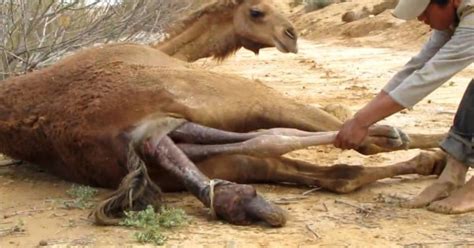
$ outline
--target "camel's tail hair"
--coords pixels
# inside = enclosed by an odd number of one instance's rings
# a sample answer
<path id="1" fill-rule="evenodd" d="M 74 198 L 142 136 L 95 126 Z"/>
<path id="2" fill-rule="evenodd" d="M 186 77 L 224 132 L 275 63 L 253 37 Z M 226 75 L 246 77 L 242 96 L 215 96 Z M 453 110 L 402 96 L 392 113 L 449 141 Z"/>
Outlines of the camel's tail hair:
<path id="1" fill-rule="evenodd" d="M 131 142 L 128 148 L 127 163 L 128 174 L 123 178 L 118 189 L 114 192 L 106 199 L 98 204 L 96 208 L 93 212 L 95 219 L 95 223 L 99 225 L 116 225 L 120 224 L 121 219 L 125 216 L 124 211 L 137 211 L 144 210 L 149 205 L 153 206 L 155 210 L 160 209 L 162 202 L 162 193 L 160 189 L 150 178 L 148 174 L 145 162 L 140 158 Z"/>

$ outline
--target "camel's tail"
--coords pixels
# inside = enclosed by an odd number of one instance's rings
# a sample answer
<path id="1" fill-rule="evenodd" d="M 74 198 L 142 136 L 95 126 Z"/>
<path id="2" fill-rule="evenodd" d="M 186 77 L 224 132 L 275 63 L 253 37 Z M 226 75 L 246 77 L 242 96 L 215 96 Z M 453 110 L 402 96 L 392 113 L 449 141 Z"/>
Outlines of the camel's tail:
<path id="1" fill-rule="evenodd" d="M 149 205 L 153 206 L 156 209 L 160 209 L 162 202 L 161 197 L 162 193 L 160 189 L 150 178 L 147 171 L 146 165 L 142 159 L 140 158 L 132 144 L 129 145 L 127 160 L 127 166 L 129 173 L 123 178 L 119 188 L 97 206 L 93 213 L 95 217 L 96 224 L 103 225 L 118 225 L 124 215 L 124 211 L 137 211 L 144 210 Z"/>

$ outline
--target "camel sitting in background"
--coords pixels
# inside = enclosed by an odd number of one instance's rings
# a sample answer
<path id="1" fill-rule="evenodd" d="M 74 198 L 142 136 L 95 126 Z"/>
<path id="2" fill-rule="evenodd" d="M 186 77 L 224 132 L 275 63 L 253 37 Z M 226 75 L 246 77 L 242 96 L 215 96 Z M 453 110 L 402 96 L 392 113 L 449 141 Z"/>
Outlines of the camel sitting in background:
<path id="1" fill-rule="evenodd" d="M 100 224 L 117 224 L 124 210 L 142 210 L 148 205 L 158 207 L 161 203 L 161 190 L 172 191 L 187 189 L 217 216 L 235 224 L 248 224 L 261 219 L 273 226 L 282 226 L 286 220 L 284 211 L 263 199 L 249 183 L 273 183 L 286 182 L 320 186 L 332 191 L 345 193 L 382 178 L 398 175 L 416 173 L 424 175 L 436 174 L 445 166 L 442 153 L 424 153 L 410 161 L 381 168 L 341 165 L 322 167 L 282 157 L 285 152 L 316 144 L 329 143 L 335 134 L 321 135 L 318 131 L 337 130 L 341 124 L 339 120 L 322 110 L 301 104 L 258 82 L 232 75 L 197 70 L 151 47 L 131 44 L 115 44 L 83 50 L 47 68 L 7 80 L 0 84 L 0 153 L 37 164 L 61 178 L 84 184 L 118 189 L 95 209 L 96 222 Z M 284 28 L 276 28 L 264 22 L 278 13 L 264 0 L 221 0 L 201 10 L 202 16 L 241 14 L 246 21 L 268 26 L 269 32 L 276 32 L 285 38 L 274 44 L 259 40 L 260 35 L 266 36 L 262 30 L 257 34 L 242 38 L 245 47 L 281 46 L 282 51 L 293 51 L 296 46 L 296 36 L 288 32 L 293 29 L 285 21 Z M 397 148 L 404 147 L 400 134 L 393 128 L 379 127 L 371 130 L 372 138 L 377 144 Z M 218 58 L 235 51 L 236 46 L 222 46 L 229 50 L 220 50 Z M 376 152 L 384 148 L 368 143 L 365 151 Z"/>
<path id="2" fill-rule="evenodd" d="M 297 36 L 296 32 L 292 24 L 276 9 L 271 5 L 269 1 L 248 1 L 244 4 L 234 5 L 242 0 L 227 0 L 227 3 L 221 0 L 221 4 L 212 3 L 204 6 L 191 14 L 178 24 L 172 25 L 169 31 L 169 36 L 163 41 L 151 46 L 157 49 L 172 57 L 188 62 L 192 62 L 205 57 L 212 57 L 221 61 L 242 47 L 243 47 L 258 54 L 260 49 L 267 47 L 276 47 L 280 52 L 287 53 L 289 52 L 296 53 L 298 49 L 296 44 Z"/>

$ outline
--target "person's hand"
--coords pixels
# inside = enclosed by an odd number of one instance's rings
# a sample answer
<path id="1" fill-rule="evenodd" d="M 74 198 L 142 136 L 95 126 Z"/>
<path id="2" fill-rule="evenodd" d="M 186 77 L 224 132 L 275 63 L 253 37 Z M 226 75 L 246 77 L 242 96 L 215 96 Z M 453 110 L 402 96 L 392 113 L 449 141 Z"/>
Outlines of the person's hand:
<path id="1" fill-rule="evenodd" d="M 388 93 L 381 91 L 374 99 L 356 113 L 353 118 L 344 123 L 336 137 L 334 144 L 336 147 L 344 149 L 357 149 L 362 143 L 368 135 L 369 127 L 386 117 L 405 108 L 394 100 Z"/>
<path id="2" fill-rule="evenodd" d="M 335 146 L 342 149 L 357 149 L 362 143 L 368 135 L 368 126 L 361 124 L 355 117 L 345 122 L 338 133 L 334 142 Z"/>

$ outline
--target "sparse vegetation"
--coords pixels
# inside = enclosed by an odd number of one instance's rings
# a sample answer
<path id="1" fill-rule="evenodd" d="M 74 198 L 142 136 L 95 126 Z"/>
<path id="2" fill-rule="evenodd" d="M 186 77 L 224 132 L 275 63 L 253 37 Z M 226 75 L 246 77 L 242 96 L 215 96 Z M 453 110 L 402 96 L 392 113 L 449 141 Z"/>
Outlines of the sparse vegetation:
<path id="1" fill-rule="evenodd" d="M 303 4 L 303 1 L 305 0 L 293 0 L 293 1 L 289 3 L 289 5 L 292 9 L 293 8 L 302 4 Z"/>
<path id="2" fill-rule="evenodd" d="M 345 0 L 292 0 L 294 1 L 290 3 L 291 8 L 292 7 L 300 5 L 304 5 L 305 12 L 311 12 L 316 10 L 321 9 L 330 5 L 334 3 L 345 2 Z"/>
<path id="3" fill-rule="evenodd" d="M 74 199 L 68 201 L 64 201 L 64 205 L 68 208 L 73 208 L 86 209 L 91 208 L 95 205 L 92 201 L 92 200 L 96 194 L 97 194 L 98 190 L 88 186 L 78 185 L 73 185 L 67 192 L 68 195 Z"/>
<path id="4" fill-rule="evenodd" d="M 141 243 L 151 243 L 157 245 L 163 245 L 166 240 L 166 237 L 163 233 L 164 230 L 184 225 L 188 222 L 188 217 L 182 209 L 175 209 L 163 207 L 158 214 L 156 213 L 152 206 L 148 206 L 145 210 L 139 211 L 131 211 L 125 212 L 126 217 L 120 224 L 124 226 L 140 229 L 133 234 L 136 240 Z"/>
<path id="5" fill-rule="evenodd" d="M 151 40 L 155 41 L 162 36 L 163 29 L 183 12 L 189 9 L 193 4 L 193 0 L 170 1 L 166 0 L 96 0 L 92 1 L 80 0 L 30 0 L 26 1 L 14 0 L 0 0 L 0 62 L 0 80 L 8 78 L 9 76 L 21 74 L 52 64 L 64 55 L 77 49 L 100 43 L 107 43 L 117 41 L 150 42 Z"/>
<path id="6" fill-rule="evenodd" d="M 24 224 L 23 220 L 20 219 L 14 226 L 8 228 L 2 229 L 0 229 L 0 237 L 5 236 L 7 236 L 13 234 L 24 233 L 26 230 L 24 226 Z"/>
<path id="7" fill-rule="evenodd" d="M 335 2 L 332 0 L 304 0 L 305 8 L 306 12 L 315 11 L 313 10 L 321 9 L 328 6 Z"/>

